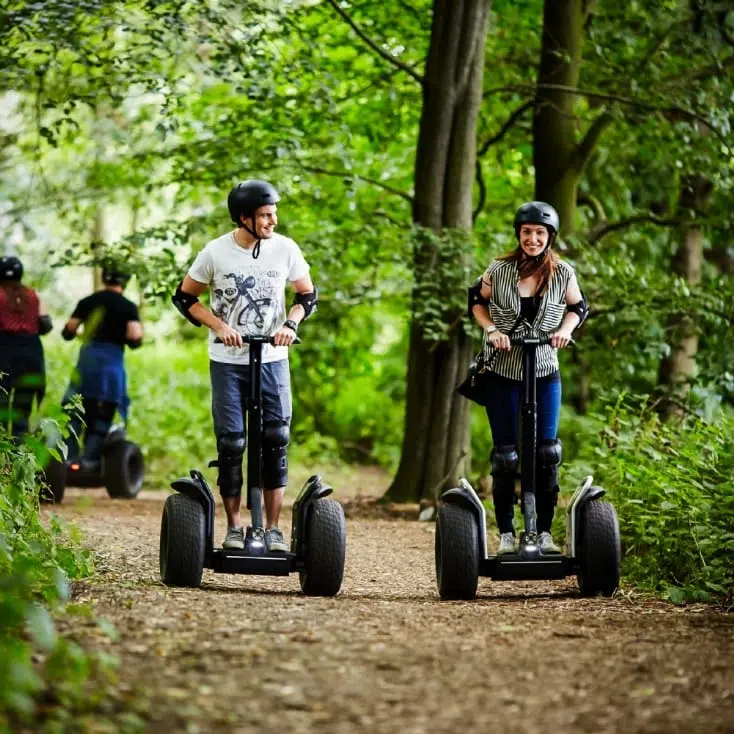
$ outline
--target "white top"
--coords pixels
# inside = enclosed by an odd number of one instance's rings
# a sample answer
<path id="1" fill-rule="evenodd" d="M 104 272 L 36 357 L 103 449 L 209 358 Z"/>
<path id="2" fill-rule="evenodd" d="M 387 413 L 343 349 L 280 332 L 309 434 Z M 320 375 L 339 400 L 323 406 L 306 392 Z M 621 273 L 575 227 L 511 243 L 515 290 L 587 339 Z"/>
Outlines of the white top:
<path id="1" fill-rule="evenodd" d="M 261 241 L 259 256 L 255 259 L 253 255 L 255 248 L 245 249 L 236 243 L 233 231 L 211 241 L 199 252 L 188 273 L 191 278 L 210 287 L 211 309 L 216 316 L 241 334 L 273 335 L 286 319 L 286 281 L 295 281 L 307 276 L 309 268 L 296 241 L 278 234 Z M 229 347 L 215 341 L 215 333 L 209 330 L 209 356 L 212 361 L 234 364 L 249 364 L 249 349 L 247 345 L 241 348 Z M 288 347 L 265 344 L 263 348 L 263 363 L 288 359 Z"/>

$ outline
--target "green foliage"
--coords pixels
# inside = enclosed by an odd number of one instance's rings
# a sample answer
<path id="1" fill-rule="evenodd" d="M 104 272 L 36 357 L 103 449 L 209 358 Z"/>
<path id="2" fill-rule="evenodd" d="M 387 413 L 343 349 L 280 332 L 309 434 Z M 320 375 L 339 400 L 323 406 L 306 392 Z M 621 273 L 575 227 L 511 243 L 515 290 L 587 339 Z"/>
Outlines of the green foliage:
<path id="1" fill-rule="evenodd" d="M 7 437 L 3 428 L 0 432 L 0 731 L 10 731 L 22 723 L 40 725 L 44 720 L 49 726 L 74 714 L 93 709 L 105 696 L 104 682 L 113 676 L 113 661 L 102 655 L 89 655 L 76 643 L 58 635 L 53 618 L 70 598 L 70 581 L 89 576 L 93 571 L 91 556 L 81 547 L 78 532 L 53 515 L 44 524 L 39 514 L 38 493 L 38 475 L 40 467 L 36 454 L 26 445 L 16 446 Z M 41 697 L 45 702 L 43 715 L 37 707 Z"/>
<path id="2" fill-rule="evenodd" d="M 416 263 L 415 274 L 414 304 L 413 319 L 420 325 L 426 339 L 434 341 L 442 341 L 448 338 L 451 327 L 450 318 L 460 318 L 466 310 L 466 284 L 471 277 L 472 232 L 455 229 L 434 230 L 415 225 L 413 229 L 414 259 Z"/>
<path id="3" fill-rule="evenodd" d="M 567 470 L 571 474 L 593 473 L 595 482 L 607 488 L 619 515 L 624 559 L 623 576 L 626 582 L 662 593 L 673 601 L 706 601 L 731 597 L 734 592 L 734 568 L 731 557 L 734 540 L 734 422 L 730 416 L 712 424 L 692 417 L 679 425 L 661 423 L 657 415 L 642 402 L 628 398 L 621 399 L 607 409 L 600 442 L 589 437 L 574 465 Z"/>

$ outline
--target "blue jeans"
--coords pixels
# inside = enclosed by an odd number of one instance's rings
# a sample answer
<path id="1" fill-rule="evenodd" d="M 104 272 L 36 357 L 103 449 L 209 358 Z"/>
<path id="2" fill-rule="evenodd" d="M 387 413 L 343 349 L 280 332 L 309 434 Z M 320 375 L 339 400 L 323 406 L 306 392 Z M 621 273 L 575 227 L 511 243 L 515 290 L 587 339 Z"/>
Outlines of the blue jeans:
<path id="1" fill-rule="evenodd" d="M 232 364 L 210 361 L 210 373 L 212 389 L 212 412 L 219 457 L 219 487 L 224 497 L 238 495 L 243 485 L 242 466 L 242 452 L 245 446 L 246 428 L 246 413 L 249 394 L 249 364 Z M 290 376 L 288 359 L 262 364 L 261 382 L 263 427 L 267 436 L 268 428 L 285 428 L 279 434 L 287 447 L 287 433 L 291 423 L 292 407 Z M 287 450 L 282 444 L 279 451 L 264 451 L 262 469 L 266 489 L 274 489 L 287 483 Z"/>
<path id="2" fill-rule="evenodd" d="M 486 409 L 495 446 L 519 446 L 519 420 L 523 389 L 522 383 L 494 374 L 487 381 L 487 404 Z M 557 374 L 547 379 L 541 378 L 537 381 L 536 398 L 538 412 L 537 429 L 537 440 L 551 440 L 557 437 L 562 391 L 561 381 Z M 493 476 L 493 495 L 497 525 L 501 533 L 514 532 L 513 521 L 515 496 L 514 491 L 514 477 Z M 537 532 L 550 531 L 557 498 L 557 467 L 553 476 L 541 477 L 541 467 L 538 467 L 538 484 L 555 484 L 554 491 L 536 493 Z"/>
<path id="3" fill-rule="evenodd" d="M 210 361 L 210 373 L 212 389 L 212 411 L 215 434 L 218 439 L 223 433 L 241 433 L 244 437 L 246 428 L 246 411 L 249 392 L 249 365 L 241 364 L 232 364 Z M 288 359 L 263 364 L 261 381 L 263 408 L 263 424 L 273 423 L 290 424 L 292 412 L 289 364 Z"/>

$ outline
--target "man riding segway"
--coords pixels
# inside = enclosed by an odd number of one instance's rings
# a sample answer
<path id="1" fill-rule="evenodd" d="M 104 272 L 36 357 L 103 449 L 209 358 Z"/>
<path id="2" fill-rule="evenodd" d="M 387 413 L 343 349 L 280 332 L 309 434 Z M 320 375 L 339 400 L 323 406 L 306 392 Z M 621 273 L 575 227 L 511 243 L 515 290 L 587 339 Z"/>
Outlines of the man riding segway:
<path id="1" fill-rule="evenodd" d="M 311 315 L 317 304 L 317 294 L 310 277 L 309 268 L 297 244 L 291 239 L 275 233 L 279 194 L 270 183 L 259 180 L 248 180 L 232 188 L 228 198 L 229 213 L 237 228 L 208 243 L 198 255 L 173 298 L 174 304 L 184 316 L 197 326 L 204 324 L 210 329 L 209 348 L 213 420 L 218 452 L 219 486 L 229 526 L 222 546 L 227 549 L 244 549 L 246 542 L 240 515 L 243 476 L 242 465 L 245 448 L 245 409 L 248 397 L 250 348 L 243 344 L 242 333 L 272 336 L 273 343 L 264 345 L 262 360 L 263 437 L 263 475 L 266 522 L 265 542 L 269 551 L 283 552 L 289 549 L 278 524 L 287 477 L 287 451 L 291 418 L 291 395 L 288 348 L 294 341 L 299 324 Z M 285 317 L 285 282 L 291 282 L 296 299 Z M 211 311 L 197 299 L 208 287 L 212 290 Z"/>
<path id="2" fill-rule="evenodd" d="M 142 452 L 137 444 L 126 439 L 125 430 L 111 425 L 117 411 L 126 422 L 129 403 L 124 356 L 125 346 L 135 350 L 142 345 L 143 329 L 136 304 L 122 294 L 131 276 L 113 265 L 105 265 L 102 271 L 103 288 L 80 300 L 62 330 L 62 338 L 72 341 L 83 324 L 82 342 L 76 366 L 62 401 L 67 406 L 77 394 L 81 397 L 83 415 L 74 410 L 70 422 L 70 432 L 67 439 L 68 457 L 65 463 L 52 459 L 46 468 L 46 478 L 56 502 L 62 501 L 65 485 L 87 487 L 105 485 L 111 497 L 129 499 L 136 497 L 142 487 L 144 472 Z M 80 440 L 83 435 L 83 448 L 80 456 Z"/>
<path id="3" fill-rule="evenodd" d="M 231 189 L 227 206 L 237 229 L 209 242 L 199 254 L 172 298 L 174 305 L 192 324 L 208 326 L 213 419 L 217 446 L 218 483 L 228 521 L 222 549 L 214 546 L 214 497 L 202 473 L 196 470 L 171 484 L 177 492 L 167 498 L 163 512 L 160 541 L 160 576 L 167 585 L 199 587 L 204 567 L 226 573 L 285 575 L 297 570 L 305 595 L 332 596 L 338 593 L 343 577 L 346 535 L 342 505 L 327 497 L 334 490 L 315 475 L 306 482 L 294 504 L 291 544 L 287 544 L 278 523 L 288 474 L 287 453 L 291 415 L 291 398 L 288 347 L 297 342 L 297 326 L 316 309 L 317 297 L 306 261 L 294 240 L 276 234 L 278 192 L 266 181 L 248 180 Z M 240 510 L 243 485 L 243 457 L 247 445 L 247 504 L 253 523 L 243 532 Z M 286 315 L 285 283 L 291 282 L 296 298 Z M 197 300 L 208 286 L 211 290 L 211 311 Z M 261 521 L 264 496 L 265 524 Z"/>

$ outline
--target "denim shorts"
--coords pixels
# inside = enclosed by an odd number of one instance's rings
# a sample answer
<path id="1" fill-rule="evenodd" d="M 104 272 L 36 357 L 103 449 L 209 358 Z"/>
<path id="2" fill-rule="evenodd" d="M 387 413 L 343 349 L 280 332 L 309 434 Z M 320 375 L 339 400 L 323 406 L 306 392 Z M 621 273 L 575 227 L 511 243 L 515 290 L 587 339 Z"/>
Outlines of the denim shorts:
<path id="1" fill-rule="evenodd" d="M 212 411 L 215 435 L 218 439 L 222 434 L 231 433 L 245 435 L 246 427 L 246 413 L 249 390 L 249 364 L 232 364 L 210 361 L 210 372 L 212 391 Z M 262 388 L 263 424 L 290 425 L 292 410 L 289 360 L 281 360 L 262 364 Z"/>

